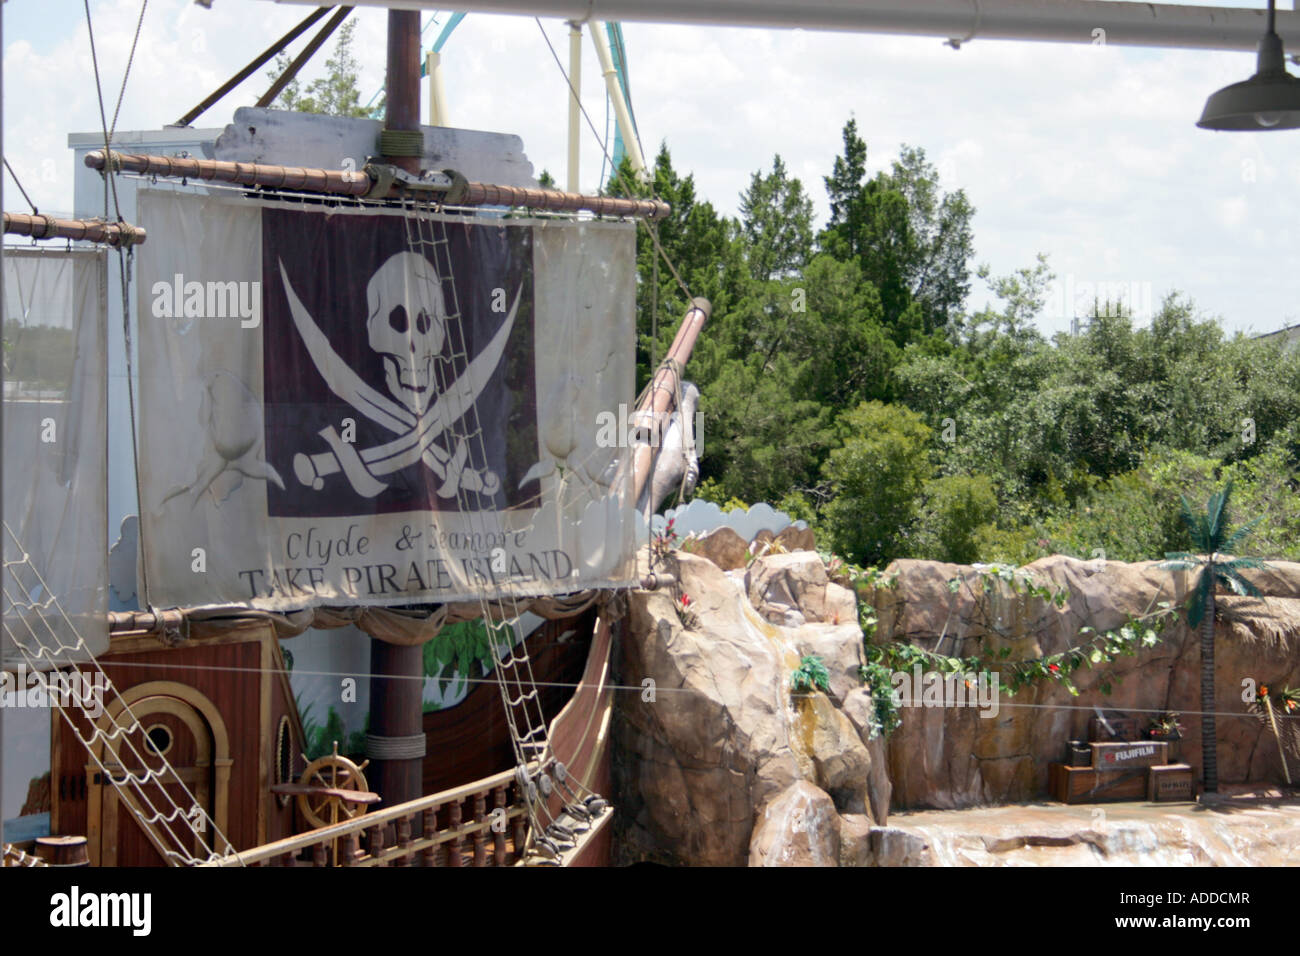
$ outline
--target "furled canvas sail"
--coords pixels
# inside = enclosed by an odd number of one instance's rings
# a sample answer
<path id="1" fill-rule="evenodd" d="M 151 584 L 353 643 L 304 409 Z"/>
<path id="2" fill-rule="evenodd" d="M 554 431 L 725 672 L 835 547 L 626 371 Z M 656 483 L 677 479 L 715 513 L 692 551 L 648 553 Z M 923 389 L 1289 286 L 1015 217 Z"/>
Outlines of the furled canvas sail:
<path id="1" fill-rule="evenodd" d="M 3 638 L 0 642 L 4 668 L 45 669 L 50 663 L 82 660 L 107 648 L 106 389 L 106 263 L 104 251 L 7 250 L 4 257 L 3 530 Z"/>
<path id="2" fill-rule="evenodd" d="M 599 425 L 629 403 L 633 380 L 634 228 L 629 224 L 446 216 L 373 208 L 335 208 L 146 190 L 138 207 L 151 241 L 139 251 L 141 502 L 145 584 L 154 605 L 237 604 L 277 611 L 315 605 L 397 605 L 556 594 L 631 583 L 635 522 L 617 445 Z"/>

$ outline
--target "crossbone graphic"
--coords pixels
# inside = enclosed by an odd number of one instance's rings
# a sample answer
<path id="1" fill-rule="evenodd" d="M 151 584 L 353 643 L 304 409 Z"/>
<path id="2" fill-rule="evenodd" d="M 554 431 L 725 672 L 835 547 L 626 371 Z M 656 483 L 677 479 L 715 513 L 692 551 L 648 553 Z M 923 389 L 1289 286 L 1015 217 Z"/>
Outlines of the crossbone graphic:
<path id="1" fill-rule="evenodd" d="M 504 323 L 488 344 L 436 400 L 432 366 L 443 346 L 448 318 L 438 275 L 426 258 L 413 252 L 399 252 L 384 262 L 367 284 L 368 340 L 371 348 L 382 355 L 391 399 L 365 383 L 332 347 L 294 291 L 282 261 L 280 270 L 294 323 L 313 361 L 332 392 L 361 413 L 398 436 L 384 444 L 357 451 L 351 443 L 343 441 L 333 424 L 319 431 L 329 449 L 315 454 L 296 453 L 294 473 L 302 484 L 320 491 L 326 477 L 341 471 L 357 494 L 373 498 L 388 487 L 381 478 L 421 461 L 442 481 L 435 494 L 444 498 L 454 497 L 460 488 L 492 497 L 501 488 L 495 472 L 467 467 L 469 452 L 464 440 L 453 435 L 454 447 L 450 452 L 436 441 L 474 405 L 504 352 L 522 294 L 521 285 Z"/>

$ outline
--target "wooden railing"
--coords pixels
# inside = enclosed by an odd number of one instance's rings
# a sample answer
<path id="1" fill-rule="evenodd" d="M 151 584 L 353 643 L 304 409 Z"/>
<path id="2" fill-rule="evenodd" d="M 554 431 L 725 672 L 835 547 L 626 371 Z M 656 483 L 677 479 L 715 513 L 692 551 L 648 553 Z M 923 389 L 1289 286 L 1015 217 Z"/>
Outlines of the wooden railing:
<path id="1" fill-rule="evenodd" d="M 315 867 L 344 866 L 508 866 L 519 860 L 527 838 L 527 809 L 516 793 L 514 771 L 505 771 L 469 784 L 217 859 L 204 866 L 300 866 Z"/>
<path id="2" fill-rule="evenodd" d="M 521 861 L 529 833 L 528 811 L 511 769 L 464 785 L 335 824 L 216 859 L 204 866 L 508 866 Z M 608 686 L 612 634 L 607 620 L 599 620 L 580 685 L 549 727 L 555 754 L 585 790 L 609 791 L 608 750 L 613 690 Z M 556 790 L 548 799 L 551 816 L 558 816 L 565 802 Z M 593 840 L 610 821 L 608 812 L 593 825 L 585 842 Z M 568 854 L 565 863 L 584 857 L 581 847 Z"/>

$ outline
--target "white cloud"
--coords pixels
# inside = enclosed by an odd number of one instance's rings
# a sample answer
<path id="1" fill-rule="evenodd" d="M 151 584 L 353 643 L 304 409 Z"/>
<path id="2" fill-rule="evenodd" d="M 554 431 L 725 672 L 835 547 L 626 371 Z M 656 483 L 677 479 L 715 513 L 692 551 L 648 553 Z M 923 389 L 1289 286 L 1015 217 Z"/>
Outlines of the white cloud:
<path id="1" fill-rule="evenodd" d="M 1095 281 L 1150 282 L 1158 298 L 1173 287 L 1185 290 L 1206 311 L 1223 315 L 1229 328 L 1271 328 L 1295 313 L 1295 266 L 1294 194 L 1300 183 L 1299 133 L 1212 135 L 1193 126 L 1208 93 L 1253 71 L 1251 55 L 974 40 L 955 52 L 936 39 L 625 24 L 633 98 L 643 145 L 651 156 L 666 139 L 678 171 L 695 173 L 699 195 L 732 214 L 751 174 L 779 152 L 812 195 L 822 218 L 827 212 L 822 181 L 840 147 L 843 122 L 855 114 L 874 170 L 886 167 L 903 143 L 919 146 L 974 203 L 976 255 L 999 275 L 1033 262 L 1035 252 L 1048 252 L 1054 272 Z M 5 4 L 5 139 L 7 155 L 40 206 L 71 209 L 71 156 L 65 134 L 100 127 L 81 6 L 73 0 L 51 0 L 40 23 L 22 2 Z M 535 168 L 565 178 L 567 87 L 532 19 L 469 15 L 443 50 L 452 123 L 518 133 Z M 118 128 L 155 128 L 177 118 L 309 10 L 249 0 L 217 0 L 210 11 L 181 0 L 151 0 Z M 110 111 L 134 29 L 138 0 L 92 2 Z M 359 10 L 358 45 L 366 97 L 382 84 L 386 16 L 379 10 Z M 602 136 L 607 124 L 602 82 L 589 40 L 584 42 L 583 100 Z M 268 84 L 262 70 L 201 119 L 200 125 L 224 125 L 235 106 L 250 103 Z M 600 147 L 583 128 L 582 185 L 596 189 L 601 165 Z M 542 22 L 563 63 L 567 64 L 567 26 L 554 20 Z M 6 206 L 22 202 L 6 176 Z M 969 305 L 979 308 L 987 296 L 977 283 Z"/>

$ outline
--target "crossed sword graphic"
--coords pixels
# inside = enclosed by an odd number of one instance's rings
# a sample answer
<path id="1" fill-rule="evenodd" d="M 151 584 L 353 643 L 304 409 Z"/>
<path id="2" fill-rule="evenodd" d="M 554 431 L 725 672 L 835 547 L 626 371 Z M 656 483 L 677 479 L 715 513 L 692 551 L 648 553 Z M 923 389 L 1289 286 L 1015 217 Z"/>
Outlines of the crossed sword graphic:
<path id="1" fill-rule="evenodd" d="M 500 480 L 493 471 L 465 468 L 469 453 L 463 439 L 456 438 L 454 451 L 448 452 L 434 441 L 474 405 L 503 354 L 515 318 L 522 291 L 521 285 L 506 320 L 490 342 L 468 365 L 455 384 L 467 379 L 468 387 L 445 392 L 420 416 L 366 384 L 333 348 L 296 295 L 281 260 L 280 269 L 293 320 L 310 355 L 332 392 L 366 416 L 399 436 L 389 442 L 359 451 L 350 443 L 343 441 L 332 424 L 319 432 L 330 450 L 312 455 L 295 454 L 294 472 L 301 483 L 320 491 L 325 477 L 341 471 L 358 494 L 373 498 L 388 487 L 379 477 L 396 472 L 420 460 L 443 482 L 436 492 L 439 497 L 453 497 L 460 487 L 491 496 L 500 489 Z"/>

